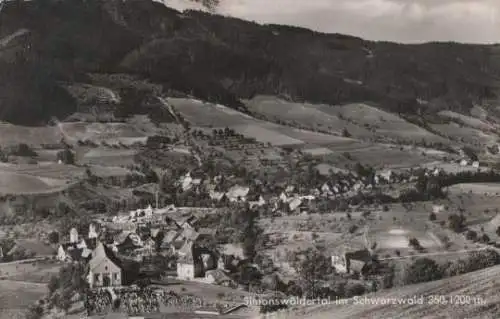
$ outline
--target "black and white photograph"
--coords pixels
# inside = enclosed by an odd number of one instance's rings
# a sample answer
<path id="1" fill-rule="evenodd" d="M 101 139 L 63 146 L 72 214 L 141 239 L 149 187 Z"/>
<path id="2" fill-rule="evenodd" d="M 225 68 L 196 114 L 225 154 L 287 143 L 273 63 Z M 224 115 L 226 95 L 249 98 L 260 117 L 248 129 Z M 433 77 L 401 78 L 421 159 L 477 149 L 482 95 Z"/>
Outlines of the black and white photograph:
<path id="1" fill-rule="evenodd" d="M 500 0 L 0 0 L 0 319 L 500 319 Z"/>

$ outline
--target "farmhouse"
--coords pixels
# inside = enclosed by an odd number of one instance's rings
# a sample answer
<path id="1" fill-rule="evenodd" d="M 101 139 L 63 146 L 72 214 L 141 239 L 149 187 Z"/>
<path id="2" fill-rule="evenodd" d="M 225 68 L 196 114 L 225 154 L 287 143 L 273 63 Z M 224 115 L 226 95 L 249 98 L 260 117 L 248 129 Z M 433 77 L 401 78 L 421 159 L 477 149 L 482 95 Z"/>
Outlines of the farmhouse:
<path id="1" fill-rule="evenodd" d="M 76 228 L 72 228 L 70 231 L 70 237 L 69 242 L 72 243 L 77 243 L 79 238 L 79 236 L 78 232 Z"/>
<path id="2" fill-rule="evenodd" d="M 95 230 L 95 227 L 92 223 L 89 228 L 89 233 L 90 237 L 87 239 L 79 237 L 78 232 L 75 227 L 71 229 L 69 235 L 70 238 L 68 242 L 62 243 L 59 246 L 57 250 L 57 254 L 56 258 L 60 261 L 67 262 L 71 262 L 83 260 L 89 258 L 92 249 L 96 248 L 97 242 L 97 234 Z"/>
<path id="3" fill-rule="evenodd" d="M 206 273 L 205 278 L 207 283 L 228 287 L 233 287 L 236 285 L 234 281 L 223 271 L 219 269 L 215 269 L 213 270 L 208 270 Z"/>
<path id="4" fill-rule="evenodd" d="M 433 211 L 433 213 L 438 214 L 446 210 L 445 205 L 433 205 L 432 209 Z"/>
<path id="5" fill-rule="evenodd" d="M 296 198 L 292 198 L 288 205 L 289 205 L 289 211 L 292 212 L 300 213 L 300 208 L 302 204 L 302 200 L 298 197 Z"/>
<path id="6" fill-rule="evenodd" d="M 141 238 L 134 232 L 125 231 L 117 235 L 114 243 L 119 252 L 122 253 L 127 254 L 135 250 L 143 247 L 143 244 Z"/>
<path id="7" fill-rule="evenodd" d="M 91 255 L 92 251 L 86 247 L 80 247 L 77 245 L 70 243 L 65 243 L 60 245 L 59 245 L 57 253 L 57 260 L 64 262 L 76 262 L 88 260 Z"/>
<path id="8" fill-rule="evenodd" d="M 247 198 L 246 198 L 250 190 L 250 188 L 237 185 L 231 187 L 226 194 L 227 198 L 232 202 L 241 201 L 246 201 Z"/>
<path id="9" fill-rule="evenodd" d="M 122 264 L 118 258 L 114 255 L 112 251 L 101 243 L 99 243 L 93 252 L 92 257 L 88 264 L 88 273 L 87 278 L 90 288 L 101 287 L 121 286 L 123 273 Z"/>
<path id="10" fill-rule="evenodd" d="M 363 275 L 368 269 L 367 268 L 368 264 L 372 261 L 372 257 L 368 249 L 362 249 L 362 250 L 347 252 L 334 255 L 331 256 L 332 265 L 338 273 L 343 273 Z"/>
<path id="11" fill-rule="evenodd" d="M 182 248 L 178 251 L 177 272 L 177 278 L 185 280 L 191 280 L 197 277 L 203 277 L 203 262 L 200 255 L 196 251 L 193 241 L 186 241 Z"/>

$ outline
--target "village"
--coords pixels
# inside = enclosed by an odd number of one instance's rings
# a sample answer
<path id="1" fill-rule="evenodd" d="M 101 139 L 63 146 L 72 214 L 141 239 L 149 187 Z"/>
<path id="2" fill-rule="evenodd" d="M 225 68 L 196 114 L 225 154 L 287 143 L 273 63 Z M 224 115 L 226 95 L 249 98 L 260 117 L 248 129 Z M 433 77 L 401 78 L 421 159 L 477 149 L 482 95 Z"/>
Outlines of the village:
<path id="1" fill-rule="evenodd" d="M 176 206 L 174 202 L 160 208 L 158 191 L 153 192 L 152 202 L 144 208 L 93 215 L 91 220 L 72 228 L 66 233 L 58 234 L 58 244 L 44 245 L 20 241 L 2 256 L 6 261 L 50 259 L 62 266 L 82 268 L 86 288 L 80 298 L 72 299 L 69 314 L 85 312 L 90 316 L 119 312 L 134 314 L 175 312 L 225 316 L 247 316 L 251 313 L 267 311 L 245 303 L 246 298 L 262 298 L 294 296 L 343 298 L 384 288 L 390 274 L 389 260 L 409 257 L 431 251 L 442 252 L 445 248 L 432 246 L 418 236 L 417 227 L 400 224 L 388 233 L 403 234 L 402 247 L 384 246 L 375 230 L 388 222 L 382 222 L 382 215 L 391 213 L 407 193 L 416 192 L 417 200 L 427 200 L 430 179 L 446 180 L 456 175 L 438 167 L 376 171 L 359 165 L 352 171 L 320 176 L 317 171 L 305 169 L 307 184 L 277 183 L 271 186 L 254 179 L 248 184 L 241 180 L 236 184 L 229 182 L 235 177 L 220 175 L 210 177 L 198 171 L 183 173 L 168 186 L 178 194 L 188 193 L 207 206 Z M 486 178 L 491 172 L 480 168 L 477 162 L 462 160 L 453 165 L 466 168 L 467 177 Z M 421 214 L 425 217 L 448 210 L 441 204 L 432 204 Z M 306 274 L 316 278 L 308 284 L 301 283 Z M 436 224 L 434 233 L 438 234 L 441 226 Z M 415 227 L 407 235 L 403 232 L 410 227 Z M 182 197 L 177 196 L 178 203 L 183 203 Z M 460 249 L 447 247 L 448 252 Z M 294 221 L 299 223 L 287 230 Z M 311 222 L 320 217 L 322 222 Z M 198 293 L 187 292 L 194 288 Z"/>

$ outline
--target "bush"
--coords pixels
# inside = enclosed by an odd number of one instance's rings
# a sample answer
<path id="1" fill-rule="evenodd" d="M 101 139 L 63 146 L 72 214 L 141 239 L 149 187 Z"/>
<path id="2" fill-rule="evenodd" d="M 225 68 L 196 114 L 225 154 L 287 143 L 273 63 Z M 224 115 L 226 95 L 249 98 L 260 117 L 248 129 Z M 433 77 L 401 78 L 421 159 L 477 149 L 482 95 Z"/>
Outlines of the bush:
<path id="1" fill-rule="evenodd" d="M 51 295 L 60 287 L 60 283 L 58 277 L 56 276 L 52 276 L 49 281 L 48 286 L 49 294 Z"/>
<path id="2" fill-rule="evenodd" d="M 351 225 L 349 228 L 349 233 L 353 234 L 354 233 L 357 231 L 358 227 L 357 225 Z"/>
<path id="3" fill-rule="evenodd" d="M 37 304 L 29 307 L 25 317 L 27 319 L 39 319 L 43 317 L 44 311 L 43 307 L 39 304 Z"/>
<path id="4" fill-rule="evenodd" d="M 346 138 L 352 137 L 352 136 L 349 131 L 345 128 L 342 130 L 342 136 L 344 137 L 348 137 Z"/>
<path id="5" fill-rule="evenodd" d="M 60 239 L 59 237 L 59 233 L 55 231 L 51 232 L 48 236 L 48 239 L 51 244 L 58 244 Z"/>
<path id="6" fill-rule="evenodd" d="M 287 307 L 284 303 L 280 302 L 276 302 L 273 298 L 273 300 L 269 300 L 266 304 L 265 300 L 262 305 L 260 307 L 260 313 L 264 313 L 262 314 L 268 313 L 275 312 L 282 309 L 286 309 Z"/>
<path id="7" fill-rule="evenodd" d="M 437 217 L 435 213 L 433 211 L 431 214 L 430 212 L 429 219 L 431 221 L 436 221 Z"/>
<path id="8" fill-rule="evenodd" d="M 490 242 L 490 238 L 487 234 L 483 234 L 480 239 L 481 242 L 484 243 L 488 243 Z"/>
<path id="9" fill-rule="evenodd" d="M 414 248 L 418 250 L 421 249 L 421 246 L 418 240 L 419 239 L 414 238 L 410 238 L 409 241 L 409 246 Z"/>
<path id="10" fill-rule="evenodd" d="M 362 295 L 366 292 L 366 287 L 363 285 L 359 283 L 353 283 L 355 284 L 347 285 L 346 290 L 346 297 L 350 298 L 350 297 Z"/>
<path id="11" fill-rule="evenodd" d="M 413 284 L 432 281 L 440 279 L 443 277 L 442 271 L 438 265 L 434 260 L 427 258 L 419 258 L 410 266 L 407 272 L 405 280 L 405 284 Z"/>
<path id="12" fill-rule="evenodd" d="M 455 214 L 451 214 L 453 215 L 450 215 L 448 220 L 449 226 L 450 229 L 458 233 L 463 231 L 465 227 L 465 220 L 466 222 L 465 216 L 462 215 L 464 214 L 459 215 Z"/>
<path id="13" fill-rule="evenodd" d="M 474 230 L 470 230 L 468 231 L 467 232 L 466 237 L 469 241 L 470 240 L 476 241 L 477 239 L 477 232 L 473 231 Z"/>
<path id="14" fill-rule="evenodd" d="M 10 153 L 15 156 L 30 157 L 36 157 L 38 154 L 34 151 L 31 148 L 31 147 L 24 143 L 21 143 L 14 147 Z"/>
<path id="15" fill-rule="evenodd" d="M 63 150 L 62 150 L 57 153 L 57 160 L 62 162 L 62 163 L 70 165 L 74 165 L 75 163 L 75 156 L 73 152 L 67 148 Z"/>

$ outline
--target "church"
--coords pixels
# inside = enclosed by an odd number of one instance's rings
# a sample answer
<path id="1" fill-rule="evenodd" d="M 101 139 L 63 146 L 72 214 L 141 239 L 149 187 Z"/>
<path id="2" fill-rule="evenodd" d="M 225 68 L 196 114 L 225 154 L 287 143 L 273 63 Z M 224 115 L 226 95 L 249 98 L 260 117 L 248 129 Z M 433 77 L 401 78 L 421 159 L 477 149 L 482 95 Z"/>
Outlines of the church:
<path id="1" fill-rule="evenodd" d="M 121 261 L 116 257 L 112 251 L 101 243 L 98 243 L 97 248 L 93 251 L 92 256 L 88 264 L 88 272 L 87 279 L 90 288 L 122 286 L 123 269 Z"/>

